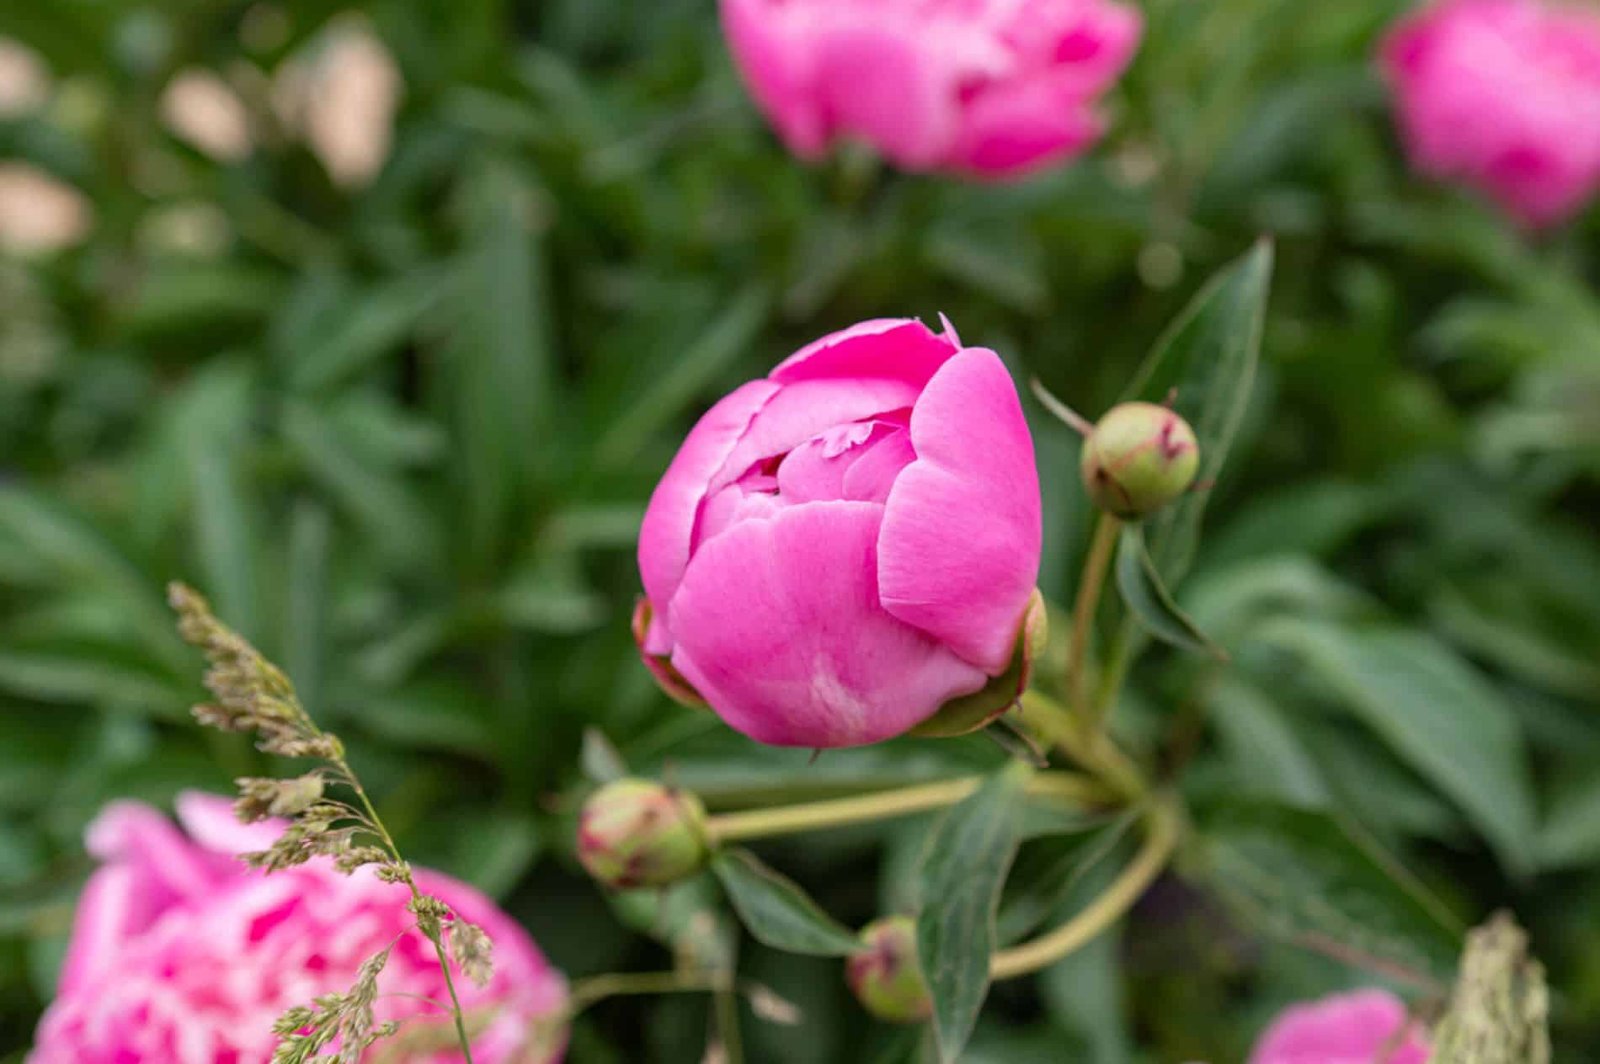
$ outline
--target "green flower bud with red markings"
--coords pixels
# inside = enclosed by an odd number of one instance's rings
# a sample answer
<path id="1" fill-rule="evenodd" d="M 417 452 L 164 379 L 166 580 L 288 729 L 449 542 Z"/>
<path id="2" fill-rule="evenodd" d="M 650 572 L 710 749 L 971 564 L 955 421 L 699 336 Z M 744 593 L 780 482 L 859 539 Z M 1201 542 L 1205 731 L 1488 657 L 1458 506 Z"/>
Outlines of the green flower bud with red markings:
<path id="1" fill-rule="evenodd" d="M 865 947 L 846 961 L 847 981 L 860 1002 L 875 1018 L 892 1023 L 913 1023 L 927 1019 L 932 1013 L 932 1002 L 925 985 L 917 960 L 915 920 L 907 916 L 897 915 L 882 918 L 866 926 L 860 934 Z"/>
<path id="2" fill-rule="evenodd" d="M 1165 406 L 1144 402 L 1120 403 L 1104 415 L 1084 442 L 1080 463 L 1083 482 L 1093 502 L 1099 508 L 1127 521 L 1143 519 L 1181 496 L 1192 487 L 1199 467 L 1199 445 L 1192 427 L 1180 416 Z"/>
<path id="3" fill-rule="evenodd" d="M 615 889 L 629 889 L 664 886 L 686 878 L 703 867 L 710 854 L 704 806 L 695 795 L 643 779 L 623 779 L 602 787 L 585 802 L 579 818 L 577 849 L 579 860 L 596 880 Z"/>

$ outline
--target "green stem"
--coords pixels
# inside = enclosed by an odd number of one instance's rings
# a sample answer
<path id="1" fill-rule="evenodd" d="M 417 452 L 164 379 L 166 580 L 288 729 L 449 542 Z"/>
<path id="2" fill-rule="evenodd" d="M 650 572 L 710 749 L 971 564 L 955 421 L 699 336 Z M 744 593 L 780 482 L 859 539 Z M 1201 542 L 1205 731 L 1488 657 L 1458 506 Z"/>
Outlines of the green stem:
<path id="1" fill-rule="evenodd" d="M 1013 978 L 1041 970 L 1057 962 L 1096 938 L 1125 914 L 1145 892 L 1171 858 L 1180 834 L 1181 814 L 1175 800 L 1169 796 L 1161 796 L 1150 808 L 1145 842 L 1140 851 L 1107 890 L 1071 919 L 1041 937 L 994 954 L 991 961 L 991 977 L 997 980 Z"/>
<path id="2" fill-rule="evenodd" d="M 711 816 L 707 824 L 708 835 L 714 844 L 785 835 L 894 818 L 950 806 L 973 794 L 982 785 L 983 777 L 973 776 L 839 799 Z M 1028 793 L 1080 805 L 1102 802 L 1106 794 L 1091 780 L 1066 772 L 1049 772 L 1037 774 L 1028 784 Z"/>
<path id="3" fill-rule="evenodd" d="M 1148 790 L 1148 784 L 1139 768 L 1116 744 L 1107 732 L 1101 729 L 1087 730 L 1080 719 L 1053 699 L 1036 690 L 1029 690 L 1021 697 L 1021 715 L 1049 741 L 1086 769 L 1093 773 L 1119 796 L 1131 802 L 1139 800 Z"/>
<path id="4" fill-rule="evenodd" d="M 1094 714 L 1088 695 L 1088 669 L 1089 645 L 1093 637 L 1094 622 L 1107 575 L 1115 550 L 1121 523 L 1113 514 L 1102 513 L 1097 520 L 1090 546 L 1084 563 L 1073 613 L 1071 637 L 1068 649 L 1067 680 L 1070 709 L 1089 722 L 1091 732 L 1099 729 L 1101 722 Z"/>
<path id="5" fill-rule="evenodd" d="M 577 982 L 572 988 L 565 1011 L 569 1019 L 609 997 L 716 991 L 727 987 L 727 977 L 720 973 L 697 973 L 655 972 L 651 973 L 609 973 L 590 977 Z"/>
<path id="6" fill-rule="evenodd" d="M 422 893 L 415 883 L 408 866 L 400 856 L 397 845 L 383 823 L 369 797 L 344 758 L 335 758 L 334 763 L 358 798 L 371 825 L 377 832 L 395 863 L 406 869 L 404 880 L 414 900 L 420 900 Z M 441 932 L 436 926 L 423 926 L 419 921 L 419 926 L 433 945 L 450 999 L 452 1018 L 465 1064 L 474 1064 L 469 1037 L 466 1028 L 463 1009 L 455 986 Z"/>

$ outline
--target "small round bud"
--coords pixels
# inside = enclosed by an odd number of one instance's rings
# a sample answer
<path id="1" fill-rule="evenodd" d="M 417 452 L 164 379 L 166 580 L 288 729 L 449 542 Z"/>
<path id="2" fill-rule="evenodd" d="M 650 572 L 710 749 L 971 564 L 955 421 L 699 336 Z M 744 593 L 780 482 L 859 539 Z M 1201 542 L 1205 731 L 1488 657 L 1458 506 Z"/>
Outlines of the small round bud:
<path id="1" fill-rule="evenodd" d="M 695 795 L 647 780 L 626 778 L 604 786 L 586 801 L 580 815 L 578 834 L 578 857 L 588 872 L 599 882 L 617 889 L 665 886 L 695 873 L 709 857 L 705 807 Z"/>
<path id="2" fill-rule="evenodd" d="M 1148 516 L 1187 492 L 1196 477 L 1199 461 L 1198 443 L 1192 428 L 1182 417 L 1166 407 L 1146 402 L 1132 402 L 1118 405 L 1105 414 L 1085 440 L 1080 461 L 1083 482 L 1095 506 L 1122 519 L 1137 520 Z"/>
<path id="3" fill-rule="evenodd" d="M 932 1014 L 932 1003 L 918 965 L 915 921 L 908 916 L 896 915 L 882 918 L 866 926 L 861 933 L 864 949 L 848 958 L 846 965 L 847 981 L 862 1005 L 878 1019 L 893 1023 L 910 1023 L 925 1020 Z"/>

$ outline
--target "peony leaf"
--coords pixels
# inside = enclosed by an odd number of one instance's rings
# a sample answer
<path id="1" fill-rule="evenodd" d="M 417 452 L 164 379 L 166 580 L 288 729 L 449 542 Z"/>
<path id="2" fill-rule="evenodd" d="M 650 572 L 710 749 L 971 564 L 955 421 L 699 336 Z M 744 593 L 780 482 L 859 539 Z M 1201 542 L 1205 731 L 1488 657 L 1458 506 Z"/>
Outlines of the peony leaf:
<path id="1" fill-rule="evenodd" d="M 1205 286 L 1163 336 L 1122 399 L 1164 402 L 1171 396 L 1176 410 L 1193 426 L 1201 451 L 1197 483 L 1202 487 L 1148 520 L 1148 546 L 1155 568 L 1169 585 L 1174 585 L 1187 570 L 1195 550 L 1208 493 L 1203 487 L 1217 480 L 1247 407 L 1256 371 L 1274 257 L 1272 243 L 1264 239 Z"/>
<path id="2" fill-rule="evenodd" d="M 1178 648 L 1208 655 L 1221 661 L 1227 660 L 1227 654 L 1204 634 L 1190 617 L 1180 609 L 1165 586 L 1148 552 L 1142 525 L 1131 522 L 1123 527 L 1116 565 L 1116 579 L 1119 590 L 1134 619 L 1152 635 Z"/>
<path id="3" fill-rule="evenodd" d="M 928 838 L 919 877 L 920 909 L 917 930 L 919 960 L 933 1003 L 935 1029 L 941 1061 L 956 1061 L 970 1036 L 988 990 L 990 958 L 996 944 L 996 914 L 1002 889 L 1019 844 L 1026 785 L 1034 771 L 1019 761 L 1004 768 L 968 799 L 949 810 Z"/>
<path id="4" fill-rule="evenodd" d="M 857 936 L 822 910 L 799 885 L 767 866 L 747 850 L 736 849 L 721 853 L 712 865 L 742 923 L 757 940 L 770 947 L 787 952 L 823 956 L 846 956 L 859 950 L 862 944 Z"/>
<path id="5" fill-rule="evenodd" d="M 1200 867 L 1207 882 L 1245 921 L 1282 940 L 1398 980 L 1432 988 L 1434 981 L 1450 972 L 1460 940 L 1460 929 L 1452 915 L 1399 865 L 1372 842 L 1326 814 L 1269 803 L 1226 802 L 1204 818 Z"/>

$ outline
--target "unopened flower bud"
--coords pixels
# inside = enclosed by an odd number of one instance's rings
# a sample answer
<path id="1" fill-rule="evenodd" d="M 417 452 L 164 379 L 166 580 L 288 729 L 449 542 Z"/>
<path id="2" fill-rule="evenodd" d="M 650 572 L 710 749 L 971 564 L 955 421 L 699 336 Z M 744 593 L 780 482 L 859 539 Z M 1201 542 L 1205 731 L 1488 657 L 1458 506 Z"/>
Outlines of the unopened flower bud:
<path id="1" fill-rule="evenodd" d="M 1119 404 L 1104 415 L 1084 442 L 1081 459 L 1081 477 L 1095 506 L 1125 520 L 1141 520 L 1182 495 L 1192 486 L 1199 466 L 1198 440 L 1188 422 L 1165 406 L 1143 402 Z"/>
<path id="2" fill-rule="evenodd" d="M 697 871 L 709 856 L 705 808 L 695 795 L 647 780 L 626 778 L 606 785 L 589 797 L 580 814 L 578 834 L 578 859 L 597 881 L 617 889 L 664 886 L 682 879 Z"/>
<path id="3" fill-rule="evenodd" d="M 848 958 L 846 967 L 847 981 L 864 1007 L 877 1018 L 892 1023 L 909 1023 L 923 1021 L 931 1015 L 932 1005 L 917 960 L 915 921 L 908 916 L 896 915 L 879 919 L 861 930 L 864 949 Z"/>

